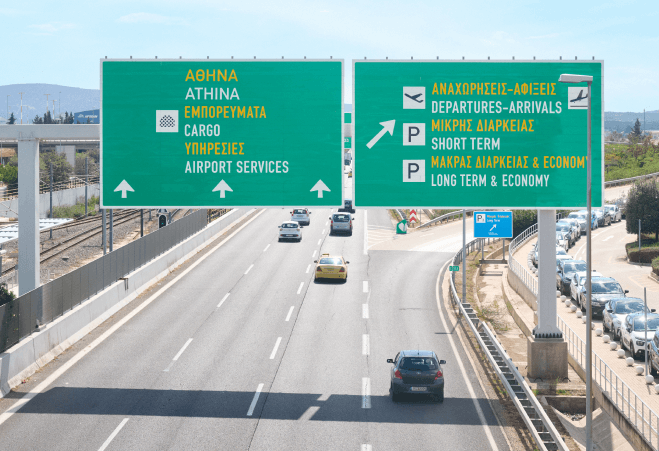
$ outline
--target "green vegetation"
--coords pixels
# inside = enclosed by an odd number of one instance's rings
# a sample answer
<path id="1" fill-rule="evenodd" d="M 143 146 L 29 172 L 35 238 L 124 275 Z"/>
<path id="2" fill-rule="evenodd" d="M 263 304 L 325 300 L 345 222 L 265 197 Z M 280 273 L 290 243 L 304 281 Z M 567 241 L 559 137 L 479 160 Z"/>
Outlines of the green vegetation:
<path id="1" fill-rule="evenodd" d="M 8 164 L 0 167 L 0 181 L 6 184 L 9 189 L 13 189 L 17 188 L 18 180 L 18 171 L 17 166 L 12 166 Z"/>
<path id="2" fill-rule="evenodd" d="M 655 241 L 659 239 L 659 188 L 654 179 L 642 182 L 637 182 L 630 188 L 625 208 L 626 218 L 626 229 L 629 234 L 639 234 L 639 219 L 641 223 L 641 233 L 655 233 Z"/>
<path id="3" fill-rule="evenodd" d="M 7 287 L 6 283 L 2 283 L 1 285 L 0 283 L 0 305 L 3 305 L 14 300 L 15 300 L 16 297 L 14 293 L 10 292 L 7 288 Z"/>
<path id="4" fill-rule="evenodd" d="M 658 257 L 657 257 L 651 262 L 652 266 L 652 270 L 654 273 L 655 274 L 659 276 L 659 255 Z"/>
<path id="5" fill-rule="evenodd" d="M 72 206 L 60 207 L 54 207 L 53 210 L 55 218 L 76 218 L 83 217 L 85 213 L 85 209 L 84 200 L 81 201 Z M 88 215 L 93 216 L 97 214 L 95 210 L 95 205 L 99 203 L 100 199 L 96 195 L 88 199 Z"/>
<path id="6" fill-rule="evenodd" d="M 642 140 L 638 140 L 629 145 L 619 144 L 609 144 L 605 145 L 605 166 L 606 170 L 605 177 L 606 181 L 616 180 L 638 176 L 656 172 L 659 172 L 659 145 L 654 145 L 648 137 Z"/>

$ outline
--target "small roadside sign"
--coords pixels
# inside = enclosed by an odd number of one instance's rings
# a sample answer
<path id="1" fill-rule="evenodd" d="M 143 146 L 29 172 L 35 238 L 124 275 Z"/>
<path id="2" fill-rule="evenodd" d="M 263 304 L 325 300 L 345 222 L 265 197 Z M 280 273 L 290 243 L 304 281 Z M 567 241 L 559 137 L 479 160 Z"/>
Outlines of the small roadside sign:
<path id="1" fill-rule="evenodd" d="M 404 219 L 398 223 L 396 227 L 396 234 L 406 234 L 407 232 L 407 220 Z"/>
<path id="2" fill-rule="evenodd" d="M 459 271 L 459 266 L 449 266 L 449 271 L 455 271 L 455 272 Z"/>
<path id="3" fill-rule="evenodd" d="M 512 238 L 513 234 L 513 230 L 512 211 L 474 211 L 474 238 Z"/>

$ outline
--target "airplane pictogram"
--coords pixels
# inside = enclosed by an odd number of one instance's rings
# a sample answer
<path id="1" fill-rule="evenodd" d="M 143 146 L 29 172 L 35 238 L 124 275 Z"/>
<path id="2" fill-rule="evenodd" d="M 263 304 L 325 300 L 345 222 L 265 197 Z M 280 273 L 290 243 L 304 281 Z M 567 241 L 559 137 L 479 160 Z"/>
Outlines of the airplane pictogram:
<path id="1" fill-rule="evenodd" d="M 571 103 L 578 102 L 587 98 L 588 96 L 588 94 L 585 95 L 587 96 L 583 96 L 583 90 L 580 90 L 580 91 L 577 98 L 570 100 Z"/>
<path id="2" fill-rule="evenodd" d="M 422 100 L 418 100 L 418 96 L 419 97 L 423 94 L 421 93 L 417 94 L 412 96 L 406 93 L 405 92 L 405 96 L 417 102 L 417 103 L 421 103 L 424 101 Z"/>

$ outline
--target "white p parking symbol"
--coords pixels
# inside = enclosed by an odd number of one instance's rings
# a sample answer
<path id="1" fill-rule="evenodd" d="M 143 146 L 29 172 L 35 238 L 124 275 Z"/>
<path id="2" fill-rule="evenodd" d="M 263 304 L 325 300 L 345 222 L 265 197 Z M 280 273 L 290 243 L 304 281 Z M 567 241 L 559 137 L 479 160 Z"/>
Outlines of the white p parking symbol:
<path id="1" fill-rule="evenodd" d="M 421 146 L 425 146 L 425 123 L 403 123 L 403 145 Z"/>
<path id="2" fill-rule="evenodd" d="M 403 160 L 403 182 L 425 182 L 425 160 Z"/>

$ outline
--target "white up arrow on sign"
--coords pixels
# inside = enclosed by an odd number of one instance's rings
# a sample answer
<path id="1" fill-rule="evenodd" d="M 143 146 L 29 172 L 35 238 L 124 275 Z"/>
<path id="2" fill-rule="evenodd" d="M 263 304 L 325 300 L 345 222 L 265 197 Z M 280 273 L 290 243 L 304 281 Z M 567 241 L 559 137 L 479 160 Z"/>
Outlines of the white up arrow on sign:
<path id="1" fill-rule="evenodd" d="M 310 191 L 310 192 L 317 191 L 318 193 L 318 198 L 323 198 L 323 191 L 332 191 L 321 181 L 323 180 L 319 180 L 313 187 Z"/>
<path id="2" fill-rule="evenodd" d="M 134 189 L 125 181 L 127 180 L 123 180 L 114 191 L 114 192 L 121 191 L 122 195 L 122 198 L 127 198 L 127 191 L 135 192 L 134 191 Z"/>
<path id="3" fill-rule="evenodd" d="M 220 198 L 225 198 L 225 191 L 233 191 L 229 186 L 224 180 L 221 180 L 216 187 L 212 190 L 213 192 L 220 191 Z"/>
<path id="4" fill-rule="evenodd" d="M 385 133 L 389 132 L 392 137 L 393 133 L 395 124 L 395 120 L 392 120 L 379 123 L 384 127 L 367 145 L 369 149 L 373 147 Z"/>

